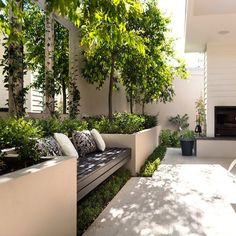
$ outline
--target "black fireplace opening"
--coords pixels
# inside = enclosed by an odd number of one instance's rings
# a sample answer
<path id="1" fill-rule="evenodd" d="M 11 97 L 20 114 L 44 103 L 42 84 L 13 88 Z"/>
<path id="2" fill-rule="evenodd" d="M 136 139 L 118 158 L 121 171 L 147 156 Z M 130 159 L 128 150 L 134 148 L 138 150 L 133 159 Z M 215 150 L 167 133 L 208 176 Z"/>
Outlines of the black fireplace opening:
<path id="1" fill-rule="evenodd" d="M 215 137 L 236 137 L 236 106 L 216 106 L 215 109 Z"/>

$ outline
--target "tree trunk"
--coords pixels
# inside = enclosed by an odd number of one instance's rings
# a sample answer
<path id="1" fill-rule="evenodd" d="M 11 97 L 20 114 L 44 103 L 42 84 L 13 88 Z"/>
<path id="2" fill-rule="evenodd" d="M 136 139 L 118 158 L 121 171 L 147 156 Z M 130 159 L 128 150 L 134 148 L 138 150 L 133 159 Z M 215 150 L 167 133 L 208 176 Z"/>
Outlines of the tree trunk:
<path id="1" fill-rule="evenodd" d="M 142 113 L 144 116 L 145 112 L 145 101 L 142 101 Z"/>
<path id="2" fill-rule="evenodd" d="M 115 59 L 114 55 L 112 55 L 111 64 L 110 80 L 109 87 L 108 102 L 108 117 L 110 122 L 112 121 L 113 111 L 112 100 L 113 96 L 113 92 L 114 78 L 114 71 L 115 63 Z"/>
<path id="3" fill-rule="evenodd" d="M 24 67 L 23 56 L 24 58 L 23 49 L 23 44 L 21 36 L 18 35 L 22 30 L 22 22 L 19 18 L 23 10 L 22 0 L 18 0 L 13 2 L 9 12 L 10 23 L 12 27 L 10 43 L 8 47 L 8 85 L 9 95 L 8 99 L 9 113 L 10 116 L 20 117 L 24 116 L 25 111 L 24 107 L 25 97 L 25 93 L 23 85 L 24 77 Z M 16 7 L 19 15 L 14 15 L 15 9 Z"/>
<path id="4" fill-rule="evenodd" d="M 130 96 L 130 113 L 133 114 L 133 94 L 131 89 Z"/>
<path id="5" fill-rule="evenodd" d="M 65 79 L 63 79 L 62 84 L 62 89 L 63 103 L 63 114 L 66 114 L 67 113 L 66 100 L 66 88 Z"/>
<path id="6" fill-rule="evenodd" d="M 51 13 L 46 13 L 45 18 L 45 109 L 45 113 L 50 115 L 52 117 L 55 113 L 55 99 L 54 78 L 54 21 L 53 14 Z"/>

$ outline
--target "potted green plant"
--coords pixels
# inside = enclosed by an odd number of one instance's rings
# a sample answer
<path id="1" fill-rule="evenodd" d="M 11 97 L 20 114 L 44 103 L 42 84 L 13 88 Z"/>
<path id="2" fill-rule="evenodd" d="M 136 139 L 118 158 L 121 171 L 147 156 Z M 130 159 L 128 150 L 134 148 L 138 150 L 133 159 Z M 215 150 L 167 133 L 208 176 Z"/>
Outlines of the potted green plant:
<path id="1" fill-rule="evenodd" d="M 194 133 L 193 131 L 189 130 L 183 130 L 181 133 L 180 137 L 180 141 L 182 153 L 183 156 L 192 156 L 193 154 L 193 149 L 195 140 Z"/>

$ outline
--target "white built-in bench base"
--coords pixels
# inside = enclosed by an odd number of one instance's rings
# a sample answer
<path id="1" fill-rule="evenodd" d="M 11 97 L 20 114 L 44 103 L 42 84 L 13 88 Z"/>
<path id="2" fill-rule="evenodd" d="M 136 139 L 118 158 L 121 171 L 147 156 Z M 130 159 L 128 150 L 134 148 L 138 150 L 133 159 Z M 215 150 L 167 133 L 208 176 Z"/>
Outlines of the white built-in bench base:
<path id="1" fill-rule="evenodd" d="M 236 139 L 234 138 L 198 138 L 196 141 L 196 151 L 197 157 L 201 157 L 223 158 L 236 158 Z"/>

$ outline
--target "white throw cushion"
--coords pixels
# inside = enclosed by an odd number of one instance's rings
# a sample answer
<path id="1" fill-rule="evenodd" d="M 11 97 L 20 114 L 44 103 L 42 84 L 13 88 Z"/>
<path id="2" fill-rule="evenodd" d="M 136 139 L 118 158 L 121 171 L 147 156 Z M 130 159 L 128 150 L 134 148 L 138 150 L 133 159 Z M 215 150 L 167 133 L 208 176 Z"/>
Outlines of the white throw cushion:
<path id="1" fill-rule="evenodd" d="M 74 146 L 70 140 L 67 136 L 61 133 L 54 133 L 54 137 L 60 146 L 64 155 L 67 156 L 72 156 L 77 158 L 79 157 L 77 152 Z"/>
<path id="2" fill-rule="evenodd" d="M 102 151 L 104 151 L 106 147 L 105 143 L 101 135 L 96 129 L 92 129 L 91 132 L 92 135 L 96 143 L 98 149 Z"/>

